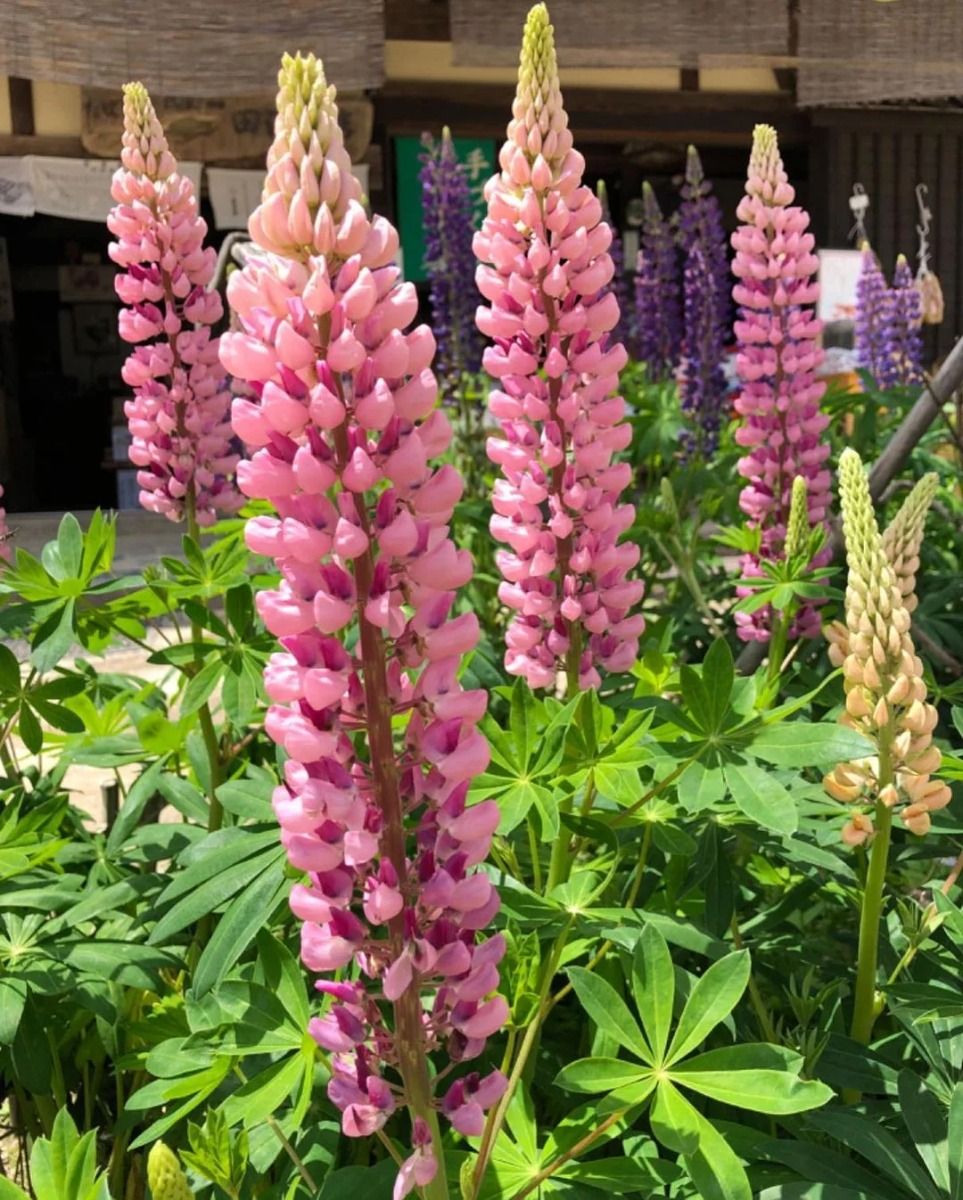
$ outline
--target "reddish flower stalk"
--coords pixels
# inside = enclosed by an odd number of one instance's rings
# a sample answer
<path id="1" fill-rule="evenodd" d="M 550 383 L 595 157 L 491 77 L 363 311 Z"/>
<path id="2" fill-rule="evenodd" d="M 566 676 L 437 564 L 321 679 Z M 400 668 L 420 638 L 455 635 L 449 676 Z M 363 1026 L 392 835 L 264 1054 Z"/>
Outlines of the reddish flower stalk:
<path id="1" fill-rule="evenodd" d="M 600 684 L 600 670 L 623 671 L 634 663 L 644 618 L 629 613 L 641 598 L 644 584 L 626 577 L 639 558 L 638 546 L 618 539 L 634 520 L 634 508 L 619 498 L 631 477 L 630 465 L 612 460 L 632 440 L 621 397 L 614 394 L 626 359 L 625 347 L 608 339 L 619 320 L 619 305 L 612 290 L 611 230 L 602 218 L 600 200 L 581 182 L 585 162 L 574 148 L 559 86 L 552 27 L 544 3 L 528 13 L 512 117 L 500 156 L 501 172 L 486 184 L 488 214 L 475 242 L 478 287 L 491 306 L 478 308 L 478 327 L 496 343 L 484 353 L 484 366 L 500 385 L 490 394 L 489 411 L 500 423 L 503 437 L 489 439 L 488 454 L 503 470 L 493 496 L 492 536 L 508 546 L 496 556 L 503 579 L 498 595 L 514 614 L 506 636 L 506 669 L 536 687 L 553 687 L 564 669 L 569 692 Z"/>
<path id="2" fill-rule="evenodd" d="M 341 1109 L 344 1134 L 361 1137 L 380 1130 L 400 1102 L 410 1109 L 414 1150 L 397 1178 L 396 1197 L 420 1185 L 430 1197 L 446 1196 L 437 1114 L 440 1110 L 461 1133 L 474 1134 L 506 1083 L 499 1072 L 462 1074 L 437 1094 L 428 1055 L 443 1051 L 450 1065 L 477 1058 L 508 1012 L 496 990 L 503 938 L 476 939 L 498 910 L 498 897 L 487 875 L 479 871 L 500 815 L 493 801 L 466 808 L 468 783 L 488 762 L 488 745 L 476 727 L 486 708 L 486 693 L 461 689 L 458 668 L 479 637 L 475 614 L 451 615 L 458 590 L 472 576 L 470 555 L 455 548 L 448 526 L 463 485 L 455 469 L 428 465 L 447 448 L 451 433 L 430 367 L 435 346 L 427 326 L 404 332 L 418 309 L 414 287 L 398 283 L 397 233 L 387 220 L 367 217 L 338 123 L 335 95 L 315 57 L 285 57 L 279 77 L 278 115 L 263 200 L 249 223 L 258 253 L 230 282 L 229 297 L 241 329 L 222 338 L 222 359 L 230 371 L 249 382 L 255 398 L 234 400 L 234 427 L 254 452 L 238 473 L 245 494 L 271 500 L 278 515 L 255 518 L 246 527 L 250 549 L 274 557 L 282 576 L 279 589 L 259 594 L 258 609 L 283 646 L 264 673 L 271 706 L 265 727 L 289 758 L 273 801 L 290 861 L 309 876 L 292 890 L 291 907 L 302 920 L 302 959 L 333 1003 L 310 1031 L 333 1056 L 329 1097 Z"/>
<path id="3" fill-rule="evenodd" d="M 135 82 L 125 86 L 122 162 L 111 183 L 115 204 L 106 223 L 118 240 L 110 244 L 109 255 L 122 269 L 114 284 L 124 306 L 118 322 L 122 339 L 139 344 L 127 360 L 121 374 L 135 396 L 124 405 L 132 437 L 130 459 L 136 466 L 142 506 L 176 521 L 187 518 L 189 525 L 211 525 L 218 515 L 236 511 L 242 502 L 232 481 L 239 456 L 232 452 L 227 378 L 218 361 L 218 338 L 211 338 L 211 327 L 220 320 L 224 310 L 217 290 L 208 290 L 215 271 L 216 251 L 202 244 L 208 228 L 199 213 L 192 182 L 180 173 L 144 85 Z"/>

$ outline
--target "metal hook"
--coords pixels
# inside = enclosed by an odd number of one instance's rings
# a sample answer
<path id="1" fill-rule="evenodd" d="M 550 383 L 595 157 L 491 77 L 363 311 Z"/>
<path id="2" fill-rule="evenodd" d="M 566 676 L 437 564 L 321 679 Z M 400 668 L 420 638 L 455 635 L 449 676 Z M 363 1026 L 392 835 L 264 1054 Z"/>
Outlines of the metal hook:
<path id="1" fill-rule="evenodd" d="M 932 223 L 933 213 L 925 201 L 928 194 L 928 187 L 925 183 L 921 182 L 914 187 L 918 208 L 919 222 L 916 226 L 919 242 L 917 256 L 918 263 L 917 278 L 921 278 L 929 273 L 929 260 L 930 246 L 928 237 Z"/>
<path id="2" fill-rule="evenodd" d="M 868 240 L 868 236 L 865 223 L 866 213 L 870 204 L 870 198 L 861 182 L 855 182 L 848 202 L 850 210 L 854 218 L 854 223 L 849 232 L 849 238 L 855 241 L 857 246 Z"/>

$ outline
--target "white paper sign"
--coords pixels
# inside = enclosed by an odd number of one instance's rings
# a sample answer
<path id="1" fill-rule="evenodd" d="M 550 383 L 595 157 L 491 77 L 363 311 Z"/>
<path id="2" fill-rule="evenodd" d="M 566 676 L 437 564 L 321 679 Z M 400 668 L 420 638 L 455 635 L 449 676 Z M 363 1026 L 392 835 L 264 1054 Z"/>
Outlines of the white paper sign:
<path id="1" fill-rule="evenodd" d="M 246 170 L 208 167 L 207 180 L 210 198 L 214 213 L 215 226 L 219 229 L 246 229 L 249 217 L 260 202 L 266 172 L 259 169 Z"/>
<path id="2" fill-rule="evenodd" d="M 35 211 L 34 196 L 31 172 L 26 159 L 21 157 L 0 157 L 0 213 L 24 217 L 34 216 Z"/>
<path id="3" fill-rule="evenodd" d="M 63 218 L 104 222 L 113 203 L 110 193 L 111 179 L 119 164 L 112 160 L 83 159 L 37 156 L 26 156 L 23 161 L 27 164 L 32 182 L 35 211 Z M 196 191 L 199 191 L 202 165 L 198 163 L 180 163 L 179 170 L 191 179 Z"/>
<path id="4" fill-rule="evenodd" d="M 818 276 L 820 291 L 816 315 L 826 324 L 854 321 L 856 308 L 856 288 L 862 265 L 862 253 L 858 250 L 842 249 L 818 250 L 819 266 Z"/>

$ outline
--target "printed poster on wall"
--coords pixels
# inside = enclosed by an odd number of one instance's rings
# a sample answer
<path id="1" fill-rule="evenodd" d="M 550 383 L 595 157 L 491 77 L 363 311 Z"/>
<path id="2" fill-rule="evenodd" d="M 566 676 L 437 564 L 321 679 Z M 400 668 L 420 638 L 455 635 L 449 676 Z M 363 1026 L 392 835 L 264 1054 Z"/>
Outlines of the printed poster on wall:
<path id="1" fill-rule="evenodd" d="M 397 188 L 397 207 L 404 265 L 405 279 L 417 282 L 426 279 L 425 249 L 423 225 L 422 192 L 419 176 L 422 166 L 421 157 L 425 151 L 420 137 L 408 136 L 394 138 Z M 457 158 L 465 167 L 472 196 L 475 228 L 480 227 L 486 208 L 483 193 L 484 186 L 497 167 L 495 140 L 454 137 L 453 141 Z"/>

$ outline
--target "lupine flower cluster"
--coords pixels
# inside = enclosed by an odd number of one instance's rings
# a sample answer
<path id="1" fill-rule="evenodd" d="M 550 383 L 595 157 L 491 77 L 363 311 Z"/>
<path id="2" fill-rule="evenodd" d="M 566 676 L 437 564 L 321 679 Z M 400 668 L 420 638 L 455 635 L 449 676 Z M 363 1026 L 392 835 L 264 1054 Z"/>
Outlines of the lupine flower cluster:
<path id="1" fill-rule="evenodd" d="M 221 514 L 235 511 L 242 502 L 232 482 L 238 459 L 232 450 L 228 381 L 218 359 L 218 339 L 211 336 L 211 327 L 221 319 L 223 308 L 219 292 L 207 289 L 215 273 L 216 251 L 203 245 L 207 227 L 199 213 L 192 182 L 180 174 L 146 90 L 139 82 L 124 87 L 124 132 L 120 166 L 110 186 L 115 205 L 106 224 L 117 240 L 109 246 L 110 258 L 123 269 L 114 282 L 123 305 L 119 320 L 120 337 L 137 345 L 122 369 L 123 380 L 134 389 L 134 398 L 124 404 L 132 437 L 130 460 L 137 466 L 141 505 L 174 521 L 192 515 L 200 525 L 210 524 Z"/>
<path id="2" fill-rule="evenodd" d="M 930 777 L 939 767 L 942 755 L 931 739 L 938 719 L 935 707 L 927 702 L 922 663 L 915 653 L 904 587 L 914 580 L 923 522 L 934 488 L 930 482 L 915 492 L 906 516 L 891 539 L 894 561 L 889 560 L 878 530 L 867 480 L 858 454 L 847 448 L 840 458 L 840 493 L 849 571 L 846 594 L 846 644 L 842 663 L 846 701 L 843 722 L 865 734 L 879 748 L 876 756 L 838 766 L 824 780 L 829 795 L 855 808 L 841 836 L 850 846 L 864 843 L 874 832 L 872 809 L 879 805 L 896 810 L 906 828 L 920 836 L 929 830 L 931 813 L 946 806 L 951 798 L 949 786 Z"/>
<path id="3" fill-rule="evenodd" d="M 882 387 L 911 386 L 923 382 L 921 329 L 922 321 L 922 309 L 920 293 L 908 262 L 901 254 L 897 259 L 885 312 L 886 316 L 884 331 L 881 371 L 878 381 Z"/>
<path id="4" fill-rule="evenodd" d="M 811 309 L 819 293 L 813 277 L 817 267 L 807 213 L 797 206 L 780 157 L 773 128 L 756 126 L 745 193 L 736 212 L 742 224 L 733 235 L 735 286 L 732 293 L 741 313 L 734 326 L 739 347 L 737 364 L 742 389 L 734 405 L 743 419 L 735 438 L 747 451 L 738 468 L 748 482 L 740 494 L 740 505 L 753 527 L 761 531 L 760 558 L 782 558 L 793 480 L 798 475 L 806 480 L 810 527 L 825 523 L 829 502 L 830 473 L 825 464 L 830 450 L 823 436 L 828 420 L 818 406 L 824 388 L 814 375 L 823 355 L 817 340 L 821 326 Z M 737 631 L 742 640 L 769 640 L 771 614 L 765 607 L 752 613 L 736 613 Z M 812 606 L 803 606 L 796 615 L 795 636 L 817 636 L 820 622 Z M 742 563 L 745 576 L 759 574 L 758 560 L 747 555 Z M 823 565 L 826 548 L 815 565 Z"/>
<path id="5" fill-rule="evenodd" d="M 450 402 L 457 394 L 464 372 L 477 372 L 481 366 L 482 341 L 474 321 L 475 304 L 472 200 L 465 168 L 458 161 L 451 133 L 446 127 L 438 144 L 426 135 L 422 169 L 420 173 L 426 260 L 432 313 L 432 326 L 437 345 L 435 368 L 443 400 Z"/>
<path id="6" fill-rule="evenodd" d="M 281 585 L 258 596 L 259 612 L 283 646 L 264 673 L 271 704 L 265 727 L 288 757 L 274 802 L 289 860 L 308 877 L 291 894 L 291 906 L 302 922 L 302 958 L 331 1004 L 311 1025 L 312 1035 L 332 1056 L 329 1091 L 348 1137 L 378 1131 L 400 1103 L 411 1112 L 414 1150 L 399 1177 L 395 1195 L 429 1184 L 438 1170 L 438 1109 L 464 1134 L 479 1133 L 484 1109 L 500 1097 L 506 1082 L 498 1072 L 450 1077 L 436 1097 L 426 1055 L 444 1049 L 451 1064 L 475 1060 L 508 1013 L 496 990 L 503 937 L 478 941 L 500 904 L 490 878 L 479 871 L 500 815 L 494 801 L 466 807 L 469 781 L 488 764 L 488 745 L 476 727 L 487 705 L 484 691 L 464 691 L 457 680 L 462 658 L 478 641 L 477 617 L 452 613 L 457 591 L 471 578 L 471 556 L 455 548 L 448 527 L 463 485 L 454 467 L 429 465 L 450 443 L 450 422 L 436 404 L 432 333 L 423 325 L 405 333 L 418 308 L 414 287 L 398 282 L 396 231 L 386 219 L 367 217 L 338 122 L 335 94 L 318 59 L 285 56 L 279 77 L 278 114 L 262 202 L 249 223 L 259 254 L 231 278 L 228 295 L 240 329 L 222 338 L 222 360 L 255 394 L 233 402 L 234 428 L 254 453 L 238 472 L 245 494 L 271 501 L 277 514 L 250 520 L 245 537 L 251 550 L 275 558 Z"/>
<path id="7" fill-rule="evenodd" d="M 705 177 L 697 150 L 691 145 L 688 149 L 682 199 L 677 216 L 679 243 L 684 257 L 682 347 L 678 380 L 682 410 L 689 417 L 689 427 L 684 434 L 686 451 L 710 455 L 717 445 L 727 386 L 722 366 L 729 323 L 729 266 L 721 208 Z"/>
<path id="8" fill-rule="evenodd" d="M 490 306 L 478 308 L 478 327 L 495 341 L 484 355 L 484 366 L 500 385 L 490 393 L 489 412 L 501 424 L 502 436 L 489 439 L 488 454 L 503 472 L 493 494 L 492 535 L 509 547 L 496 555 L 503 578 L 498 595 L 514 614 L 506 636 L 506 669 L 537 687 L 553 687 L 563 666 L 571 689 L 598 686 L 601 670 L 624 671 L 635 660 L 643 619 L 629 612 L 642 596 L 643 585 L 626 577 L 639 558 L 638 546 L 618 541 L 633 519 L 633 508 L 619 499 L 631 476 L 629 464 L 612 462 L 632 438 L 621 397 L 614 394 L 627 352 L 608 338 L 619 319 L 618 301 L 608 287 L 612 280 L 611 231 L 602 218 L 599 200 L 582 182 L 584 159 L 575 151 L 560 93 L 552 28 L 544 4 L 532 8 L 526 24 L 513 115 L 499 158 L 501 171 L 486 184 L 488 214 L 475 242 L 478 287 Z"/>
<path id="9" fill-rule="evenodd" d="M 883 554 L 893 571 L 903 599 L 903 607 L 912 615 L 918 604 L 916 589 L 916 577 L 920 562 L 919 556 L 923 538 L 926 517 L 938 487 L 938 475 L 929 472 L 917 482 L 882 535 Z M 842 667 L 849 650 L 849 633 L 844 621 L 835 621 L 824 627 L 823 631 L 829 643 L 829 659 L 835 667 Z"/>
<path id="10" fill-rule="evenodd" d="M 641 246 L 638 256 L 634 281 L 635 296 L 636 352 L 638 359 L 646 364 L 649 377 L 655 380 L 666 379 L 675 368 L 681 343 L 681 299 L 678 272 L 678 250 L 670 225 L 663 215 L 654 191 L 646 181 L 643 185 L 643 220 L 641 232 Z"/>
<path id="11" fill-rule="evenodd" d="M 0 562 L 5 561 L 10 561 L 12 556 L 9 544 L 10 534 L 6 517 L 6 509 L 0 504 Z M 5 493 L 2 486 L 0 486 L 0 501 Z"/>
<path id="12" fill-rule="evenodd" d="M 152 1147 L 148 1156 L 147 1167 L 147 1179 L 153 1200 L 194 1200 L 194 1194 L 182 1169 L 177 1156 L 164 1142 L 158 1141 Z"/>
<path id="13" fill-rule="evenodd" d="M 625 260 L 623 243 L 617 227 L 612 219 L 608 199 L 608 193 L 604 181 L 600 180 L 597 185 L 597 193 L 602 209 L 602 220 L 609 225 L 612 235 L 609 252 L 613 265 L 613 275 L 610 287 L 615 296 L 619 306 L 619 321 L 610 333 L 610 341 L 627 344 L 631 338 L 632 308 L 631 284 L 625 270 Z"/>
<path id="14" fill-rule="evenodd" d="M 717 445 L 727 387 L 722 365 L 722 348 L 715 296 L 716 278 L 701 243 L 694 242 L 688 252 L 683 275 L 683 340 L 678 376 L 681 407 L 690 424 L 683 432 L 684 448 L 688 454 L 710 455 Z"/>
<path id="15" fill-rule="evenodd" d="M 886 330 L 890 297 L 885 278 L 874 253 L 869 245 L 864 243 L 862 247 L 862 263 L 856 289 L 856 311 L 854 327 L 854 336 L 857 364 L 868 372 L 878 382 L 882 380 L 886 350 Z"/>

